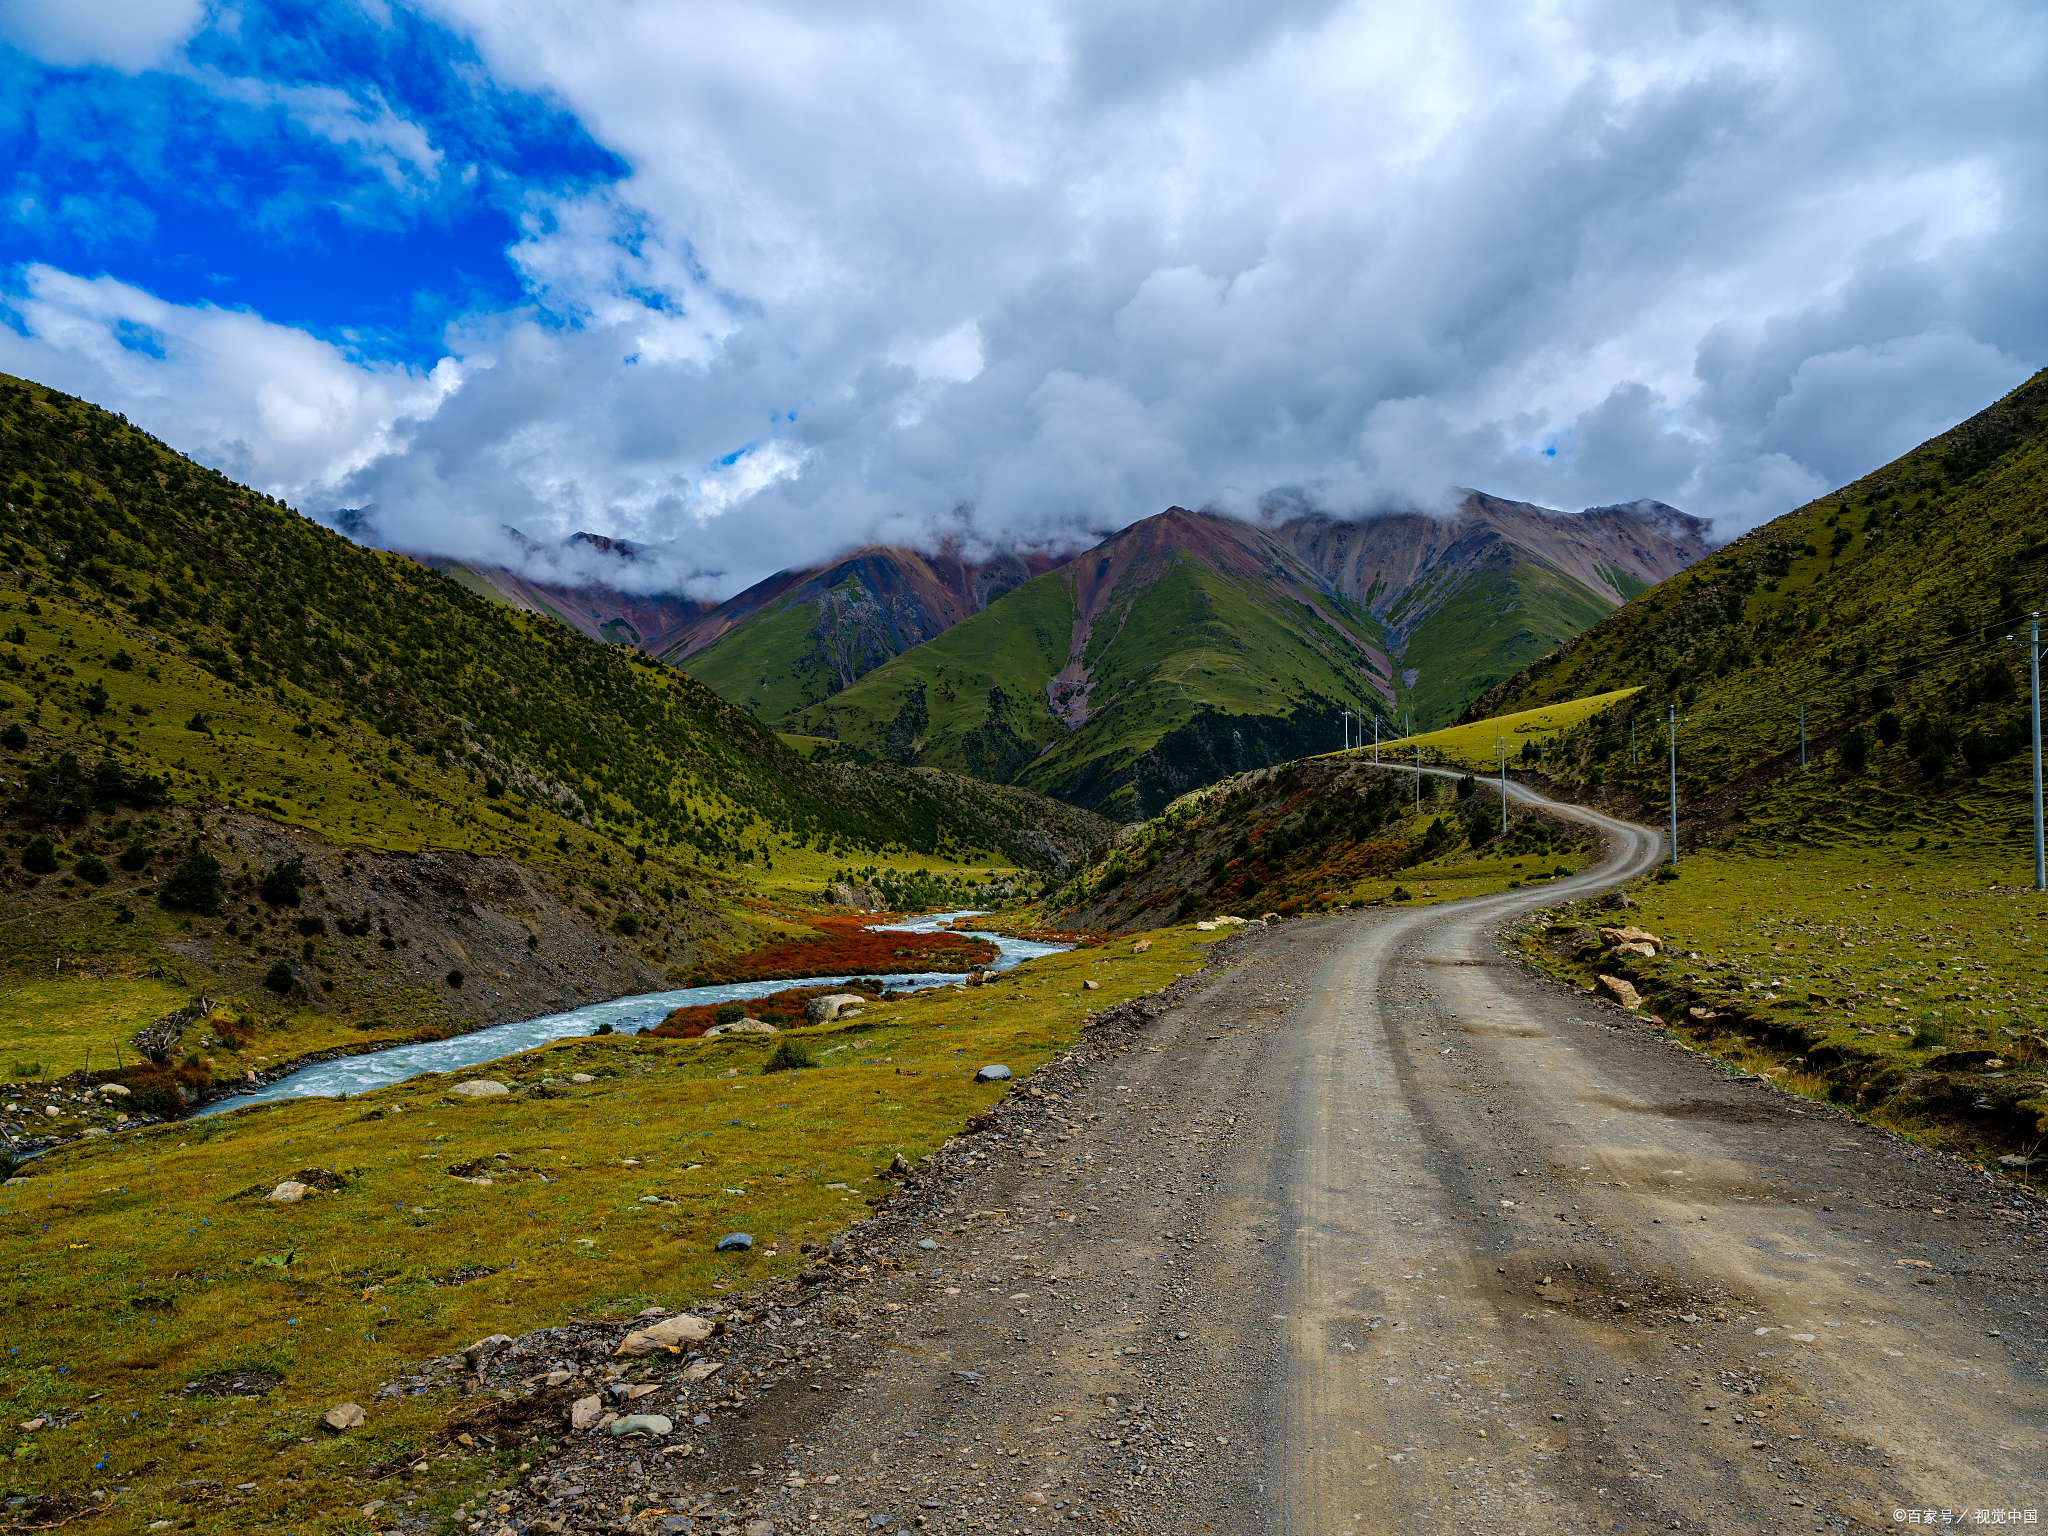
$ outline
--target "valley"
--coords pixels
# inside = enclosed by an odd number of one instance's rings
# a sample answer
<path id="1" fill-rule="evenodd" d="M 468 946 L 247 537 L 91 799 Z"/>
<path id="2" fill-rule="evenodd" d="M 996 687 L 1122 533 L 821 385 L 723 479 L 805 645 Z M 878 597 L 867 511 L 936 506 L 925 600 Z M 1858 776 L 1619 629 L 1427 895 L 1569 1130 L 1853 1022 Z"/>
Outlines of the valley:
<path id="1" fill-rule="evenodd" d="M 0 390 L 11 522 L 0 530 L 0 755 L 10 794 L 0 920 L 10 1173 L 0 1218 L 22 1331 L 0 1385 L 22 1409 L 17 1507 L 83 1529 L 504 1531 L 1031 1525 L 1370 1530 L 1372 1501 L 1414 1529 L 1757 1522 L 1782 1507 L 1871 1522 L 1921 1484 L 1976 1480 L 2031 1498 L 2038 1339 L 2023 1323 L 2047 1213 L 2035 1164 L 2048 1078 L 2010 628 L 2038 541 L 1996 519 L 2040 473 L 2035 385 L 1955 435 L 1719 551 L 1668 507 L 1552 514 L 1475 495 L 1457 518 L 1253 525 L 1177 509 L 1041 568 L 863 552 L 699 611 L 521 586 L 507 575 L 362 550 L 40 385 Z M 702 984 L 744 986 L 749 999 L 567 1036 L 482 1065 L 223 1109 L 218 1096 L 325 1057 L 441 1044 L 482 1027 Z M 982 940 L 873 931 L 881 910 L 995 906 L 994 927 L 1079 941 L 991 977 Z M 1935 1431 L 1903 1407 L 1954 1368 L 1981 1372 L 1990 1393 Z M 613 1358 L 627 1321 L 660 1313 L 694 1333 L 692 1350 Z M 1658 712 L 1679 719 L 1680 859 L 1671 878 L 1659 827 L 1670 764 Z M 1905 588 L 1945 643 L 1894 644 L 1884 605 Z M 1780 695 L 1808 703 L 1807 762 L 1787 744 Z M 632 1411 L 663 1416 L 654 1438 L 605 1432 Z M 821 976 L 863 977 L 813 1020 Z M 1981 563 L 2002 582 L 1993 611 L 1970 607 Z M 1385 734 L 1341 751 L 1346 708 Z M 890 978 L 936 970 L 965 983 L 907 991 Z"/>

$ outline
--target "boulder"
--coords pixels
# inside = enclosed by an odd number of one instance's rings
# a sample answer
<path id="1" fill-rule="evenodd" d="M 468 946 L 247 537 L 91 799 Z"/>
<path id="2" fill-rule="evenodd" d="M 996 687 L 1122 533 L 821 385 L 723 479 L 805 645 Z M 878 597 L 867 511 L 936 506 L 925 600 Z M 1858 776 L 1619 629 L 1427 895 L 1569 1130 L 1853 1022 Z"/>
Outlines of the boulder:
<path id="1" fill-rule="evenodd" d="M 676 1348 L 684 1344 L 701 1342 L 710 1338 L 714 1330 L 710 1321 L 689 1313 L 679 1313 L 629 1333 L 614 1352 L 615 1356 L 636 1357 Z"/>
<path id="2" fill-rule="evenodd" d="M 569 1080 L 572 1084 L 581 1085 L 586 1085 L 596 1081 L 592 1074 L 580 1072 L 570 1074 Z"/>
<path id="3" fill-rule="evenodd" d="M 1612 945 L 1612 953 L 1619 955 L 1633 955 L 1645 958 L 1654 958 L 1658 953 L 1657 945 L 1646 942 L 1623 942 Z"/>
<path id="4" fill-rule="evenodd" d="M 1646 944 L 1652 946 L 1651 953 L 1662 946 L 1663 941 L 1654 935 L 1633 925 L 1619 927 L 1602 927 L 1600 931 L 1602 938 L 1611 945 L 1636 944 Z"/>
<path id="5" fill-rule="evenodd" d="M 575 1400 L 570 1409 L 570 1421 L 572 1429 L 580 1431 L 595 1427 L 603 1413 L 602 1399 L 597 1394 Z"/>
<path id="6" fill-rule="evenodd" d="M 328 1430 L 342 1432 L 361 1426 L 365 1421 L 364 1409 L 353 1402 L 344 1402 L 331 1408 L 323 1415 L 322 1423 Z"/>
<path id="7" fill-rule="evenodd" d="M 116 1083 L 102 1084 L 98 1091 L 103 1094 L 119 1098 L 124 1098 L 130 1096 L 131 1090 L 127 1085 Z"/>
<path id="8" fill-rule="evenodd" d="M 744 1018 L 729 1024 L 715 1025 L 706 1031 L 704 1038 L 709 1038 L 729 1033 L 756 1034 L 779 1034 L 778 1028 L 761 1020 L 752 1018 Z"/>
<path id="9" fill-rule="evenodd" d="M 839 993 L 813 999 L 806 1006 L 806 1017 L 811 1024 L 823 1024 L 837 1021 L 846 1010 L 864 1007 L 868 999 L 860 995 L 849 993 Z"/>
<path id="10" fill-rule="evenodd" d="M 978 1070 L 975 1076 L 976 1082 L 992 1082 L 1009 1080 L 1012 1075 L 1009 1067 L 999 1064 L 989 1064 Z"/>
<path id="11" fill-rule="evenodd" d="M 309 1186 L 291 1179 L 280 1183 L 264 1198 L 269 1201 L 280 1203 L 295 1203 L 303 1200 L 309 1191 Z"/>
<path id="12" fill-rule="evenodd" d="M 1598 979 L 1599 986 L 1625 1008 L 1634 1009 L 1642 1005 L 1643 999 L 1631 983 L 1621 978 L 1602 974 Z"/>
<path id="13" fill-rule="evenodd" d="M 1132 946 L 1132 954 L 1141 954 L 1150 950 L 1153 942 L 1149 939 L 1141 939 Z"/>
<path id="14" fill-rule="evenodd" d="M 486 1097 L 507 1095 L 510 1091 L 505 1084 L 490 1080 L 469 1080 L 454 1086 L 450 1091 L 455 1094 L 472 1097 Z"/>
<path id="15" fill-rule="evenodd" d="M 1198 921 L 1194 926 L 1199 931 L 1214 931 L 1218 926 L 1216 922 L 1208 920 Z"/>
<path id="16" fill-rule="evenodd" d="M 720 1238 L 715 1245 L 715 1252 L 743 1252 L 751 1249 L 753 1242 L 751 1235 L 743 1232 L 731 1232 Z"/>
<path id="17" fill-rule="evenodd" d="M 1083 989 L 1087 991 L 1095 991 L 1100 990 L 1100 983 L 1091 979 L 1085 980 L 1082 984 Z"/>
<path id="18" fill-rule="evenodd" d="M 609 1433 L 616 1438 L 636 1434 L 644 1434 L 660 1437 L 671 1433 L 674 1427 L 672 1422 L 668 1417 L 658 1414 L 632 1414 L 617 1419 L 608 1426 Z"/>
<path id="19" fill-rule="evenodd" d="M 462 1351 L 462 1356 L 472 1370 L 479 1371 L 492 1359 L 512 1345 L 513 1339 L 499 1332 L 480 1339 Z"/>

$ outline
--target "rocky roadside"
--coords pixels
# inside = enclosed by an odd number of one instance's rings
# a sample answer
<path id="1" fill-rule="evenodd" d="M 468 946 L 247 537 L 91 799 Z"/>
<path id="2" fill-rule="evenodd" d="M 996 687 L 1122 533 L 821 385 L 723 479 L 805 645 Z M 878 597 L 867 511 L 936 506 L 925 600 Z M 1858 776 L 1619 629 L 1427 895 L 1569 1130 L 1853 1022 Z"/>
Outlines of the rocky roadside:
<path id="1" fill-rule="evenodd" d="M 870 1395 L 873 1374 L 899 1356 L 938 1361 L 938 1399 L 921 1418 L 982 1420 L 1014 1392 L 987 1369 L 944 1366 L 950 1315 L 984 1267 L 959 1251 L 1063 1216 L 1023 1208 L 1045 1200 L 1026 1189 L 1087 1126 L 1074 1104 L 1094 1068 L 1137 1048 L 1135 1034 L 1172 1008 L 1203 972 L 1096 1015 L 1077 1043 L 914 1170 L 899 1166 L 900 1190 L 810 1260 L 799 1276 L 694 1308 L 710 1337 L 643 1357 L 619 1354 L 624 1339 L 670 1314 L 607 1322 L 579 1321 L 432 1360 L 379 1390 L 379 1396 L 436 1392 L 471 1400 L 417 1456 L 369 1470 L 373 1478 L 426 1479 L 438 1461 L 469 1451 L 535 1444 L 537 1453 L 518 1482 L 465 1504 L 455 1528 L 495 1536 L 592 1531 L 743 1533 L 915 1529 L 963 1518 L 967 1509 L 1039 1511 L 1085 1523 L 1111 1518 L 1112 1504 L 1041 1489 L 1028 1456 L 997 1447 L 964 1461 L 964 1477 L 902 1472 L 875 1446 L 845 1448 L 824 1443 L 846 1402 Z M 1136 1455 L 1185 1454 L 1113 1393 L 1098 1408 L 1114 1444 Z M 378 1528 L 411 1535 L 437 1527 L 411 1510 L 402 1484 L 362 1508 Z M 1011 1296 L 989 1306 L 1019 1322 L 996 1339 L 999 1354 L 1023 1346 L 1032 1297 Z M 937 1425 L 876 1431 L 892 1453 L 918 1454 Z"/>

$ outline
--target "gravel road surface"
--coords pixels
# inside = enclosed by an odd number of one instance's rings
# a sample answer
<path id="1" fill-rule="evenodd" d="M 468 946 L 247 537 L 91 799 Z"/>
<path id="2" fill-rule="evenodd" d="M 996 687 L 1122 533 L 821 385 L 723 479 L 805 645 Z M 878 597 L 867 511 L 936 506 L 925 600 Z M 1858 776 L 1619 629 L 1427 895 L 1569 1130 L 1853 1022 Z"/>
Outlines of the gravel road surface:
<path id="1" fill-rule="evenodd" d="M 1640 872 L 1660 856 L 1655 833 L 1559 805 L 1600 828 L 1608 854 L 1579 879 L 1433 909 L 1367 911 L 1251 928 L 1218 943 L 1209 968 L 1147 1003 L 1123 1006 L 921 1174 L 824 1281 L 760 1314 L 752 1351 L 837 1339 L 727 1404 L 670 1491 L 673 1528 L 792 1531 L 1096 1529 L 1308 1533 L 1831 1530 L 1942 1522 L 2023 1524 L 2048 1501 L 2048 1297 L 2042 1288 L 2043 1208 L 2006 1182 L 1904 1144 L 1667 1041 L 1656 1027 L 1518 966 L 1495 936 L 1517 914 Z M 918 1267 L 860 1274 L 850 1260 L 887 1249 Z M 860 1320 L 829 1329 L 821 1317 L 832 1296 L 853 1297 Z"/>

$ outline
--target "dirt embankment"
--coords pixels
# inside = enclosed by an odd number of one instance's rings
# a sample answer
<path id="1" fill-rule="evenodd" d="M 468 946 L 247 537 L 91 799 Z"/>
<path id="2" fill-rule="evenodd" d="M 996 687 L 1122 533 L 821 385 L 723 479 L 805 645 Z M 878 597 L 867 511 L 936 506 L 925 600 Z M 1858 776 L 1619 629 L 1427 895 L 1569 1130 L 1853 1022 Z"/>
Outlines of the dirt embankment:
<path id="1" fill-rule="evenodd" d="M 293 1001 L 376 1019 L 416 1018 L 460 1029 L 560 1011 L 603 999 L 676 986 L 675 975 L 753 936 L 729 916 L 688 900 L 606 900 L 559 877 L 509 859 L 438 850 L 407 854 L 334 846 L 303 830 L 240 814 L 207 818 L 199 834 L 220 864 L 228 892 L 218 919 L 199 918 L 163 945 L 188 965 L 204 969 L 216 990 L 265 998 L 264 977 L 280 959 L 294 971 Z M 242 883 L 295 856 L 303 860 L 308 879 L 296 908 L 267 904 Z M 630 916 L 635 935 L 621 934 L 621 916 Z"/>

